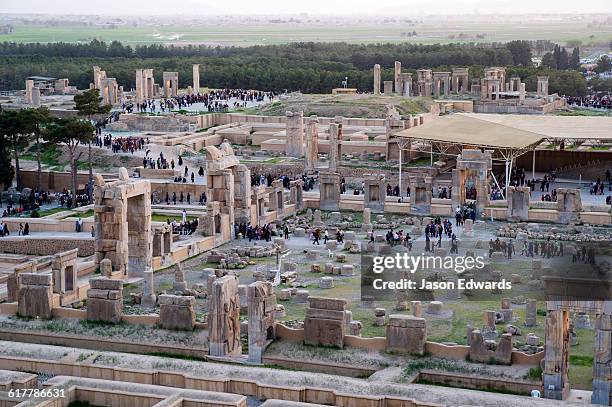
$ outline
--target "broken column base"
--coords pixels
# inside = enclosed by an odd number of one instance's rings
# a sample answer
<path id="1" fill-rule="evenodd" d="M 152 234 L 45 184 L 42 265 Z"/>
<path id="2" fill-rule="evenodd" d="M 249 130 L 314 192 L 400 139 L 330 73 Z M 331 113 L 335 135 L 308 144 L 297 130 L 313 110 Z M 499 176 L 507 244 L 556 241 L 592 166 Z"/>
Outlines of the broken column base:
<path id="1" fill-rule="evenodd" d="M 568 397 L 569 393 L 569 385 L 562 386 L 562 374 L 548 374 L 544 373 L 543 376 L 543 380 L 544 398 L 551 399 L 560 400 L 564 400 Z"/>
<path id="2" fill-rule="evenodd" d="M 612 382 L 609 380 L 593 379 L 592 388 L 593 389 L 591 399 L 591 403 L 594 404 L 604 405 L 607 406 L 612 405 Z"/>

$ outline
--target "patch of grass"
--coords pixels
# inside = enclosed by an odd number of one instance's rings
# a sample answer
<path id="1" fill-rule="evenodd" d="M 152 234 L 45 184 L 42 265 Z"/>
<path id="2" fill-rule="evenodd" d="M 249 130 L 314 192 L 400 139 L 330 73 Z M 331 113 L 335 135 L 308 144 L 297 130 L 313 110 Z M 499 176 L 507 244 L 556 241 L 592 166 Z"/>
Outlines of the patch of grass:
<path id="1" fill-rule="evenodd" d="M 604 116 L 612 116 L 612 111 L 601 111 L 582 108 L 572 108 L 570 111 L 556 112 L 555 115 L 560 116 L 593 116 L 597 117 Z"/>
<path id="2" fill-rule="evenodd" d="M 42 217 L 49 216 L 60 212 L 70 210 L 63 207 L 55 207 L 57 208 L 53 208 L 44 210 L 39 210 L 33 211 L 30 215 L 31 218 Z M 38 212 L 38 216 L 33 216 L 34 212 Z"/>
<path id="3" fill-rule="evenodd" d="M 87 170 L 89 169 L 89 165 L 88 161 L 79 161 L 81 160 L 77 161 L 77 169 L 80 170 Z"/>
<path id="4" fill-rule="evenodd" d="M 593 365 L 594 360 L 593 356 L 579 355 L 570 355 L 569 358 L 570 364 L 573 366 L 585 366 L 592 367 Z"/>
<path id="5" fill-rule="evenodd" d="M 542 370 L 540 366 L 538 366 L 530 369 L 528 373 L 524 376 L 525 379 L 537 381 L 542 379 Z"/>

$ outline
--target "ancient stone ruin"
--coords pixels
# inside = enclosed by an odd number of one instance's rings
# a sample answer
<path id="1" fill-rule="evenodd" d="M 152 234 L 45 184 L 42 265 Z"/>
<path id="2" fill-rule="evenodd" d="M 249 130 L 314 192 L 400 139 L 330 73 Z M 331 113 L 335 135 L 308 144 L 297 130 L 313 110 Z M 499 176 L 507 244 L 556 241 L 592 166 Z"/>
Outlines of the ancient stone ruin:
<path id="1" fill-rule="evenodd" d="M 344 336 L 346 335 L 348 323 L 346 309 L 346 300 L 341 299 L 317 297 L 308 297 L 308 306 L 304 323 L 305 344 L 317 346 L 332 346 L 340 348 L 344 347 Z"/>
<path id="2" fill-rule="evenodd" d="M 122 321 L 123 305 L 123 281 L 111 279 L 104 277 L 99 277 L 90 279 L 90 288 L 87 292 L 87 321 L 104 322 L 117 324 Z"/>
<path id="3" fill-rule="evenodd" d="M 227 275 L 213 280 L 209 294 L 208 326 L 209 332 L 209 352 L 211 356 L 234 356 L 242 354 L 242 348 L 240 338 L 240 323 L 239 319 L 240 309 L 240 303 L 238 291 L 238 278 L 234 275 Z"/>
<path id="4" fill-rule="evenodd" d="M 256 282 L 247 286 L 248 319 L 249 361 L 255 363 L 261 363 L 262 355 L 269 341 L 275 339 L 275 323 L 276 297 L 273 285 L 269 282 Z"/>

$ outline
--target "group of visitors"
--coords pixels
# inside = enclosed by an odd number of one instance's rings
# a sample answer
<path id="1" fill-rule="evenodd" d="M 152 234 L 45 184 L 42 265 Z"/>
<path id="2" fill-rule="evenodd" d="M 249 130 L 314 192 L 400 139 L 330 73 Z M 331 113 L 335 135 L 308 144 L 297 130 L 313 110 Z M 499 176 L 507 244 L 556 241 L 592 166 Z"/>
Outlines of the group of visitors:
<path id="1" fill-rule="evenodd" d="M 145 139 L 141 137 L 134 137 L 130 136 L 126 137 L 113 137 L 112 134 L 103 135 L 97 136 L 94 145 L 101 148 L 103 147 L 111 149 L 112 153 L 117 153 L 121 152 L 134 154 L 134 152 L 145 148 L 145 145 L 149 143 L 149 139 Z"/>
<path id="2" fill-rule="evenodd" d="M 605 186 L 603 182 L 602 182 L 600 178 L 597 178 L 597 180 L 591 183 L 590 188 L 590 194 L 593 195 L 604 195 L 604 190 Z M 608 187 L 609 190 L 611 190 L 610 185 L 610 181 L 608 181 L 609 186 Z"/>
<path id="3" fill-rule="evenodd" d="M 269 224 L 265 224 L 262 226 L 258 225 L 254 226 L 248 225 L 245 223 L 243 223 L 238 226 L 238 232 L 237 237 L 247 238 L 250 242 L 253 240 L 262 240 L 267 242 L 271 241 L 272 232 Z"/>
<path id="4" fill-rule="evenodd" d="M 171 222 L 168 218 L 167 223 L 171 225 L 173 233 L 181 235 L 192 235 L 197 229 L 199 223 L 197 218 L 191 219 L 192 220 L 187 219 L 185 213 L 183 213 L 183 217 L 181 222 L 179 222 L 174 218 Z"/>
<path id="5" fill-rule="evenodd" d="M 582 97 L 566 96 L 565 98 L 569 106 L 573 106 L 593 108 L 600 109 L 612 109 L 612 97 L 607 94 L 603 94 L 597 93 Z"/>
<path id="6" fill-rule="evenodd" d="M 404 230 L 394 231 L 390 229 L 385 236 L 386 241 L 389 245 L 394 246 L 400 245 L 406 247 L 410 252 L 412 249 L 412 245 L 413 245 L 411 236 L 408 232 L 404 232 Z M 373 241 L 374 237 L 373 231 L 370 234 L 370 241 Z"/>
<path id="7" fill-rule="evenodd" d="M 0 237 L 10 236 L 10 232 L 7 223 L 0 221 Z"/>
<path id="8" fill-rule="evenodd" d="M 456 226 L 463 226 L 465 220 L 470 219 L 475 222 L 476 216 L 476 211 L 474 203 L 470 202 L 462 205 L 455 208 L 455 214 Z"/>
<path id="9" fill-rule="evenodd" d="M 159 111 L 162 113 L 185 109 L 195 104 L 203 104 L 205 109 L 210 112 L 221 112 L 229 110 L 230 104 L 235 108 L 242 108 L 247 107 L 248 103 L 260 102 L 273 100 L 275 96 L 275 92 L 267 92 L 237 89 L 223 89 L 219 90 L 213 90 L 207 93 L 200 93 L 189 95 L 183 95 L 166 98 L 162 98 L 158 100 L 152 99 L 146 100 L 135 105 L 127 104 L 123 104 L 123 110 L 131 114 L 135 106 L 137 112 L 144 112 L 155 113 Z"/>

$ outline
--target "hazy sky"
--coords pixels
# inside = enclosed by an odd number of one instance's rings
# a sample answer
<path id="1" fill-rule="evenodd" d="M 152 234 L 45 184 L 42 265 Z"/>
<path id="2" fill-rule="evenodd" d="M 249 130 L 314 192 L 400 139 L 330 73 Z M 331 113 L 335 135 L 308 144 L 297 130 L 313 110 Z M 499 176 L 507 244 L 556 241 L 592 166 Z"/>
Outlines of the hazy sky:
<path id="1" fill-rule="evenodd" d="M 612 13 L 612 0 L 589 0 L 585 1 L 567 0 L 413 0 L 309 0 L 303 1 L 281 0 L 107 0 L 100 1 L 92 0 L 0 0 L 0 13 L 41 13 L 64 14 L 108 14 L 121 15 L 146 14 L 150 15 L 171 14 L 175 15 L 182 14 L 196 15 L 209 14 L 292 14 L 304 12 L 315 14 L 393 14 L 397 15 L 440 14 L 505 13 L 503 14 L 558 13 Z"/>

